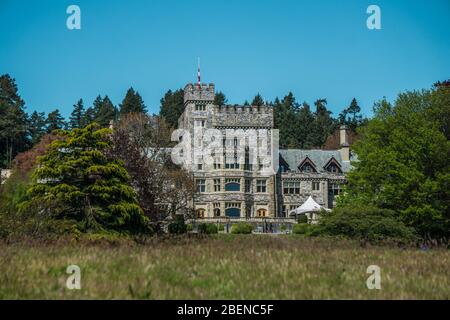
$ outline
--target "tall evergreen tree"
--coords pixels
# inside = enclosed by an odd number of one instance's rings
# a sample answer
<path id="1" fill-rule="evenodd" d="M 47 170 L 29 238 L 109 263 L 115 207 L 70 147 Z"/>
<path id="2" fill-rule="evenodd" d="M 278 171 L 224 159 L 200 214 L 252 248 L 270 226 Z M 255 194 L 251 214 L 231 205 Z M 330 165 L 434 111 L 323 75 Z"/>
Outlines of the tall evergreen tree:
<path id="1" fill-rule="evenodd" d="M 31 143 L 33 146 L 37 144 L 45 133 L 46 133 L 46 121 L 45 114 L 44 112 L 40 112 L 34 111 L 30 117 L 29 120 L 29 133 L 31 141 Z"/>
<path id="2" fill-rule="evenodd" d="M 82 119 L 82 127 L 84 127 L 90 124 L 95 121 L 95 111 L 93 107 L 88 107 L 86 110 Z"/>
<path id="3" fill-rule="evenodd" d="M 251 105 L 256 106 L 260 106 L 264 105 L 264 100 L 262 96 L 258 93 L 257 94 L 254 98 L 251 104 Z"/>
<path id="4" fill-rule="evenodd" d="M 125 97 L 120 105 L 120 115 L 123 115 L 127 113 L 145 113 L 147 112 L 146 107 L 144 103 L 140 94 L 131 87 L 127 92 L 125 96 Z"/>
<path id="5" fill-rule="evenodd" d="M 27 132 L 27 116 L 24 110 L 25 103 L 19 95 L 15 79 L 11 78 L 8 74 L 0 75 L 0 167 L 10 167 L 12 161 L 16 154 L 27 149 L 29 146 L 29 142 Z"/>
<path id="6" fill-rule="evenodd" d="M 22 209 L 37 208 L 39 212 L 56 219 L 75 221 L 77 228 L 81 231 L 96 231 L 109 230 L 131 233 L 147 230 L 147 220 L 144 215 L 136 200 L 136 194 L 129 184 L 129 176 L 121 161 L 108 157 L 108 151 L 112 144 L 109 138 L 111 131 L 96 124 L 91 124 L 84 128 L 60 132 L 63 139 L 53 142 L 46 153 L 39 161 L 39 166 L 33 175 L 33 183 L 28 192 L 31 199 L 22 205 Z"/>
<path id="7" fill-rule="evenodd" d="M 215 94 L 214 103 L 214 105 L 222 106 L 226 104 L 227 103 L 227 99 L 226 96 L 223 92 L 220 91 Z"/>
<path id="8" fill-rule="evenodd" d="M 116 115 L 116 109 L 115 107 L 107 95 L 103 99 L 99 94 L 93 103 L 93 115 L 94 119 L 92 119 L 103 127 L 109 127 L 110 121 L 115 119 Z"/>
<path id="9" fill-rule="evenodd" d="M 81 128 L 84 126 L 84 121 L 85 113 L 84 109 L 83 100 L 79 99 L 77 103 L 73 106 L 73 110 L 70 116 L 69 121 L 69 125 L 70 129 Z"/>
<path id="10" fill-rule="evenodd" d="M 307 141 L 308 145 L 319 148 L 323 146 L 328 136 L 334 132 L 337 129 L 338 125 L 337 121 L 331 116 L 332 112 L 327 109 L 327 99 L 319 99 L 315 101 L 316 110 L 314 114 L 314 119 L 313 123 L 311 127 L 311 132 L 309 136 Z"/>
<path id="11" fill-rule="evenodd" d="M 277 97 L 273 103 L 274 109 L 274 121 L 275 127 L 279 129 L 280 135 L 280 147 L 285 148 L 297 148 L 299 147 L 297 131 L 297 127 L 299 124 L 297 122 L 297 115 L 299 107 L 292 92 L 290 92 L 280 101 Z"/>
<path id="12" fill-rule="evenodd" d="M 55 130 L 62 129 L 66 126 L 63 116 L 60 113 L 58 109 L 56 109 L 48 114 L 46 121 L 47 125 L 47 133 L 50 133 Z"/>
<path id="13" fill-rule="evenodd" d="M 304 102 L 297 115 L 296 128 L 296 135 L 298 143 L 299 144 L 295 147 L 308 149 L 313 147 L 307 137 L 311 134 L 314 118 L 313 114 L 308 103 Z"/>
<path id="14" fill-rule="evenodd" d="M 349 106 L 345 109 L 339 114 L 339 124 L 343 124 L 348 126 L 353 132 L 356 132 L 356 129 L 361 126 L 367 123 L 367 119 L 363 117 L 361 113 L 361 109 L 357 102 L 355 98 L 353 98 Z"/>
<path id="15" fill-rule="evenodd" d="M 348 123 L 348 125 L 354 132 L 358 126 L 361 122 L 362 120 L 361 109 L 357 102 L 355 98 L 353 98 L 350 105 L 347 109 L 347 113 L 350 117 Z"/>
<path id="16" fill-rule="evenodd" d="M 160 106 L 160 111 L 159 115 L 163 117 L 165 120 L 171 127 L 176 128 L 178 124 L 178 119 L 184 111 L 184 91 L 181 89 L 174 91 L 168 90 L 160 101 L 161 105 Z"/>
<path id="17" fill-rule="evenodd" d="M 109 125 L 111 120 L 115 120 L 116 118 L 116 108 L 111 101 L 107 95 L 103 98 L 103 99 L 99 109 L 97 110 L 96 115 L 96 122 L 98 123 L 103 127 L 108 127 Z"/>

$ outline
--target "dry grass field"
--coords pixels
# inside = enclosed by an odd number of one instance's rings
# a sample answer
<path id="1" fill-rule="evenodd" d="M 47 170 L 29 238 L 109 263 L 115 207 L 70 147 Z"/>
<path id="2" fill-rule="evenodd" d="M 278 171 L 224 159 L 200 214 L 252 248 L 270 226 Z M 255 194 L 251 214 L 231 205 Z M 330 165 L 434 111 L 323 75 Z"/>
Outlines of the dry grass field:
<path id="1" fill-rule="evenodd" d="M 0 299 L 6 299 L 450 299 L 450 253 L 448 249 L 440 248 L 425 250 L 387 246 L 371 246 L 361 247 L 358 242 L 289 236 L 219 235 L 214 237 L 193 239 L 157 240 L 141 245 L 126 242 L 112 243 L 72 243 L 62 242 L 55 244 L 0 244 Z M 81 290 L 66 289 L 66 267 L 73 264 L 81 267 Z M 370 290 L 366 288 L 367 270 L 368 265 L 378 265 L 381 269 L 381 290 Z"/>

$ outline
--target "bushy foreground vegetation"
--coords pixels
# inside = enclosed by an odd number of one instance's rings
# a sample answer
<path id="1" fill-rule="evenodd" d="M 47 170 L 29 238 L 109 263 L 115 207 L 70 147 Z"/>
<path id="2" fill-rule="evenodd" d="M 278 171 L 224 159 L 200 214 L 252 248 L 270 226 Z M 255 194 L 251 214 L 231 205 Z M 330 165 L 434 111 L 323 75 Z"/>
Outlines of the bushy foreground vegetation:
<path id="1" fill-rule="evenodd" d="M 352 239 L 357 239 L 374 243 L 386 240 L 401 243 L 417 243 L 420 239 L 414 228 L 407 226 L 398 215 L 395 211 L 387 209 L 380 209 L 376 207 L 363 206 L 355 207 L 344 206 L 335 209 L 331 213 L 323 211 L 317 224 L 299 223 L 293 226 L 293 234 L 302 234 L 308 236 L 340 236 Z"/>
<path id="2" fill-rule="evenodd" d="M 427 250 L 415 248 L 388 246 L 370 246 L 361 247 L 358 241 L 288 236 L 242 235 L 218 235 L 206 237 L 181 237 L 164 240 L 150 240 L 142 246 L 120 237 L 108 241 L 92 238 L 87 243 L 83 241 L 52 244 L 32 243 L 0 244 L 0 299 L 205 299 L 431 299 L 450 299 L 450 293 L 450 254 L 448 249 L 435 248 Z M 66 289 L 67 265 L 77 264 L 81 270 L 81 290 Z M 381 270 L 381 290 L 369 290 L 365 284 L 370 274 L 366 273 L 368 265 L 378 265 Z"/>
<path id="3" fill-rule="evenodd" d="M 334 209 L 332 213 L 324 214 L 318 225 L 311 228 L 305 232 L 314 235 L 326 235 L 335 236 L 342 235 L 351 238 L 365 240 L 374 242 L 387 239 L 412 242 L 418 239 L 417 235 L 414 229 L 405 225 L 398 216 L 395 211 L 387 209 L 381 209 L 374 207 L 358 207 L 354 208 L 348 207 Z"/>
<path id="4" fill-rule="evenodd" d="M 450 81 L 443 83 L 437 83 L 432 90 L 427 90 L 401 93 L 393 105 L 384 99 L 374 106 L 374 116 L 360 132 L 362 137 L 353 147 L 359 161 L 353 161 L 354 168 L 347 174 L 348 184 L 344 194 L 339 200 L 341 205 L 358 206 L 372 205 L 379 208 L 393 210 L 404 223 L 412 227 L 424 238 L 450 238 L 450 164 L 449 160 L 450 150 Z"/>
<path id="5" fill-rule="evenodd" d="M 248 234 L 252 233 L 253 227 L 251 224 L 242 222 L 240 223 L 238 223 L 232 226 L 231 231 L 231 233 L 236 234 Z"/>

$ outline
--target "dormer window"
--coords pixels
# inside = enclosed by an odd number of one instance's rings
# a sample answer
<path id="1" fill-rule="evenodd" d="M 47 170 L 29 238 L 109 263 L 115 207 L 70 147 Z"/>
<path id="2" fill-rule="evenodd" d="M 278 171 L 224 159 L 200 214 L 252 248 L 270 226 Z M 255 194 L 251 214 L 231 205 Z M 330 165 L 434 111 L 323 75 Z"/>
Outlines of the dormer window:
<path id="1" fill-rule="evenodd" d="M 335 159 L 334 157 L 329 160 L 330 161 L 326 164 L 325 169 L 326 171 L 330 173 L 334 173 L 337 174 L 342 173 L 342 172 L 341 168 L 339 164 Z"/>
<path id="2" fill-rule="evenodd" d="M 327 168 L 327 171 L 331 173 L 340 173 L 340 171 L 338 167 L 336 167 L 338 166 L 334 164 L 330 164 Z"/>
<path id="3" fill-rule="evenodd" d="M 309 157 L 306 157 L 299 166 L 298 169 L 299 167 L 300 172 L 307 173 L 316 173 L 317 171 L 314 164 Z"/>
<path id="4" fill-rule="evenodd" d="M 301 171 L 305 173 L 309 173 L 314 172 L 314 170 L 312 166 L 308 163 L 307 163 L 303 165 L 301 169 Z"/>

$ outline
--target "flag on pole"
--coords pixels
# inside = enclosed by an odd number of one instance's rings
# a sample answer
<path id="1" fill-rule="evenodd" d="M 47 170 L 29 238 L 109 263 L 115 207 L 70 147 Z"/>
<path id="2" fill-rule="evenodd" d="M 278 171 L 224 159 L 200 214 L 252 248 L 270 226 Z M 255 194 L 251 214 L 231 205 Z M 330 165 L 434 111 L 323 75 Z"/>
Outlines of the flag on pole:
<path id="1" fill-rule="evenodd" d="M 201 80 L 200 65 L 200 58 L 198 58 L 198 88 L 201 89 Z"/>

